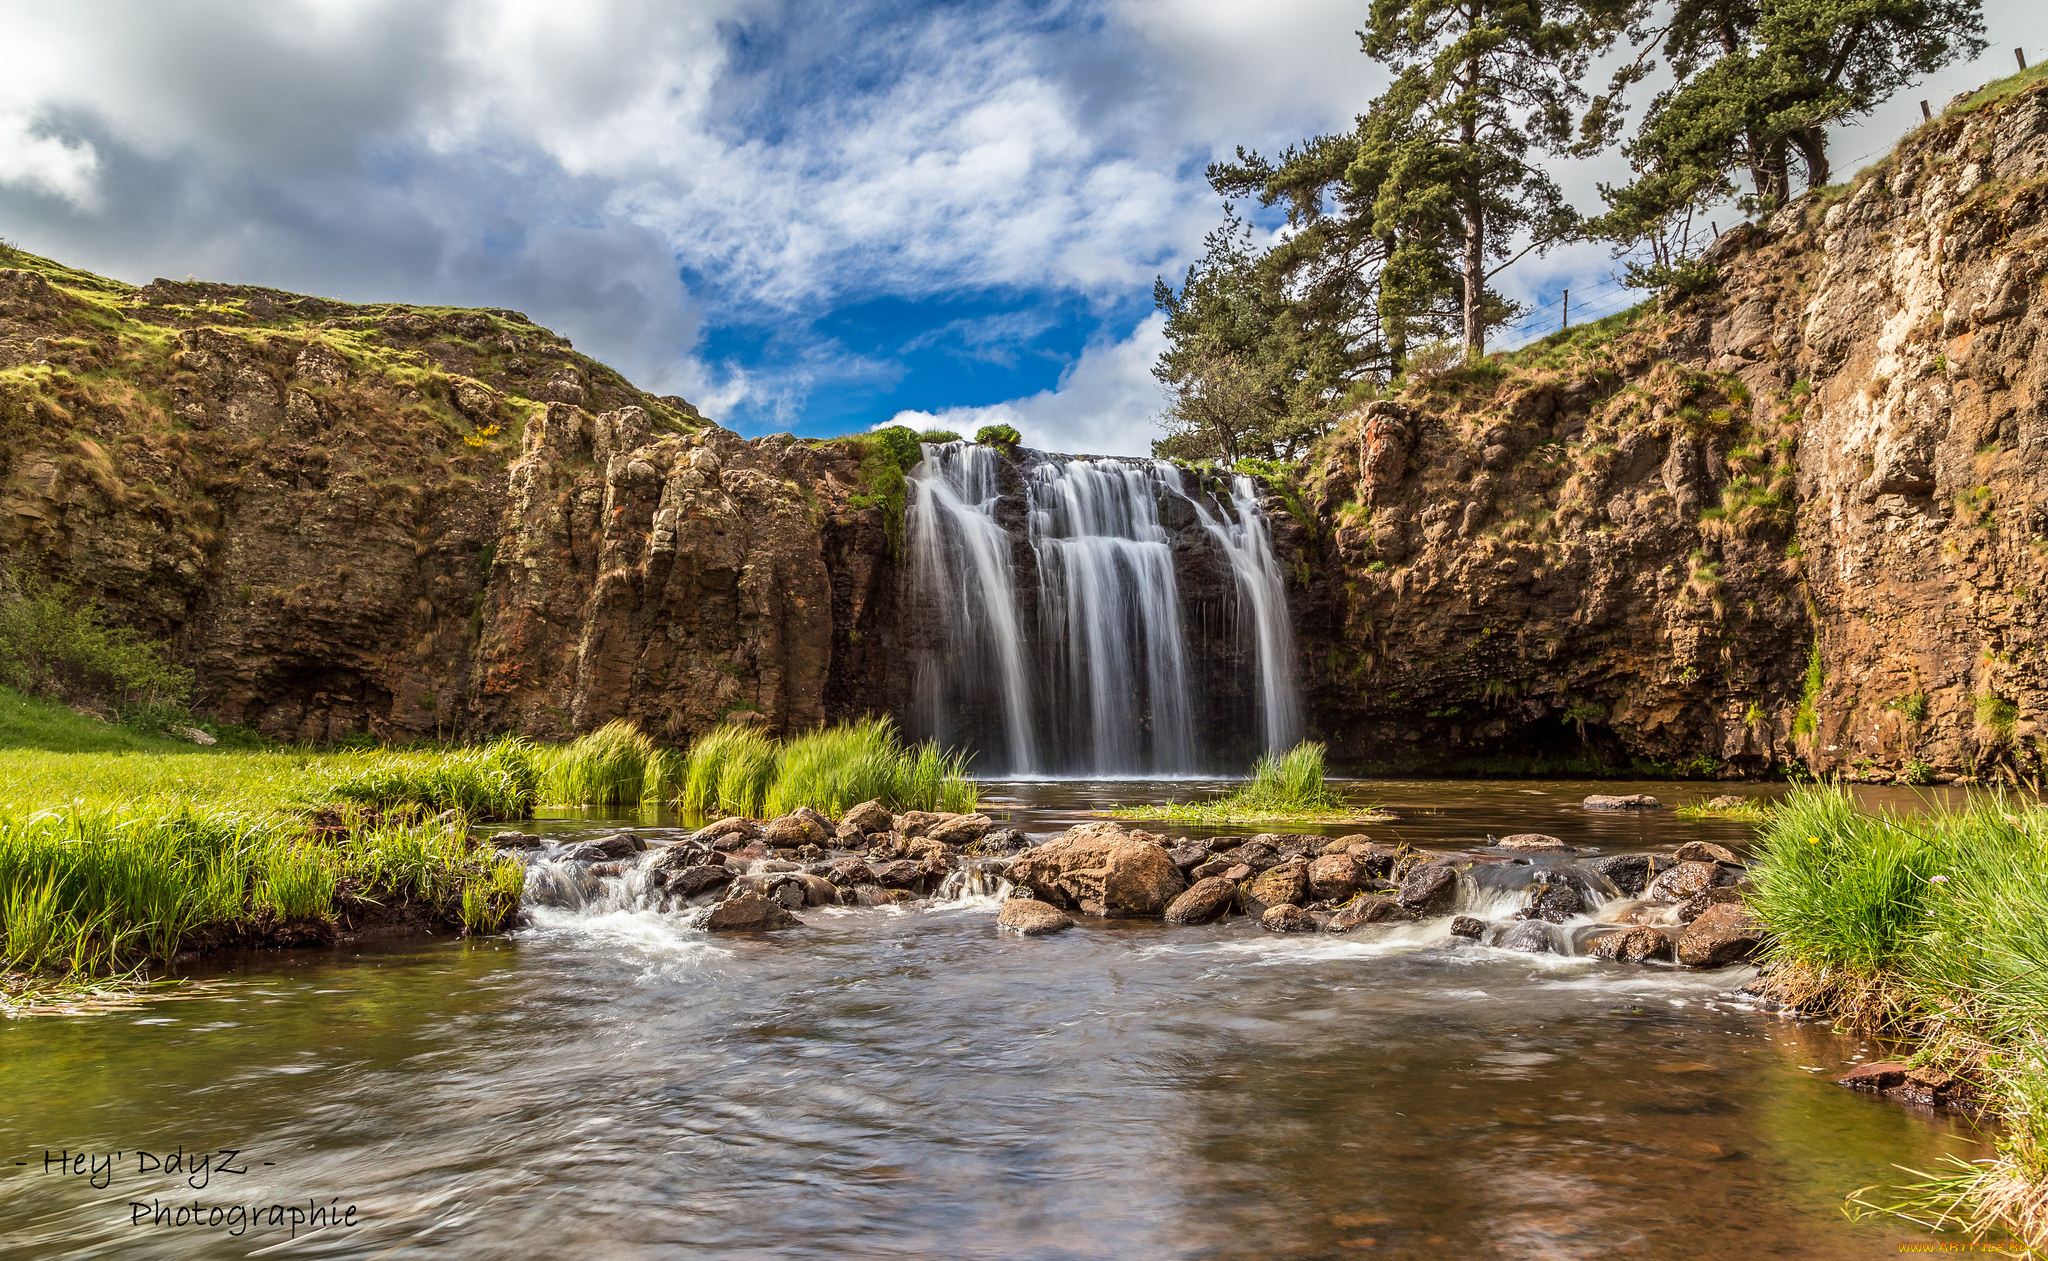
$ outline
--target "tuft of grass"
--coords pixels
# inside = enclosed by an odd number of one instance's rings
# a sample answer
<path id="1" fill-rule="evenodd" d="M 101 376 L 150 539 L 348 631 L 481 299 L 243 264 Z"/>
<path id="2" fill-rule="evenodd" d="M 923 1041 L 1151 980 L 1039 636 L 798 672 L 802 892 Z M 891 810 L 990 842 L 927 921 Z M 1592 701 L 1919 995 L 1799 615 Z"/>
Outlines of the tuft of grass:
<path id="1" fill-rule="evenodd" d="M 647 766 L 658 752 L 653 742 L 629 719 L 615 719 L 597 730 L 548 753 L 540 795 L 550 804 L 612 807 L 636 805 L 643 799 Z"/>
<path id="2" fill-rule="evenodd" d="M 1759 839 L 1751 907 L 1774 935 L 1765 955 L 1766 983 L 1779 997 L 1878 1034 L 1917 1043 L 1916 1060 L 1962 1076 L 1976 1088 L 1987 1116 L 2001 1124 L 1995 1157 L 1964 1163 L 1880 1196 L 1868 1187 L 1851 1198 L 1852 1212 L 1882 1211 L 1985 1233 L 2005 1230 L 2037 1254 L 2048 1249 L 2048 807 L 1981 798 L 1966 809 L 1907 815 L 1859 812 L 1841 790 L 1808 788 L 1785 800 Z"/>
<path id="3" fill-rule="evenodd" d="M 878 800 L 892 810 L 973 811 L 977 796 L 963 756 L 943 751 L 933 742 L 905 747 L 888 719 L 870 719 L 821 729 L 781 744 L 750 728 L 726 725 L 697 740 L 686 759 L 680 796 L 671 800 L 694 818 L 717 814 L 780 815 L 804 805 L 833 815 L 865 800 Z"/>
<path id="4" fill-rule="evenodd" d="M 368 755 L 367 761 L 328 784 L 327 797 L 383 810 L 410 808 L 440 812 L 455 808 L 472 820 L 513 820 L 529 817 L 539 797 L 541 766 L 535 747 L 521 738 L 508 736 L 486 745 L 431 752 L 392 750 Z"/>
<path id="5" fill-rule="evenodd" d="M 1770 817 L 1766 802 L 1756 799 L 1745 799 L 1740 805 L 1716 807 L 1705 801 L 1692 802 L 1678 807 L 1674 813 L 1678 818 L 1693 820 L 1730 820 L 1754 822 L 1764 822 Z"/>
<path id="6" fill-rule="evenodd" d="M 1114 808 L 1106 813 L 1113 817 L 1164 820 L 1195 824 L 1251 823 L 1293 821 L 1374 821 L 1393 817 L 1377 808 L 1351 806 L 1326 783 L 1325 746 L 1319 742 L 1304 742 L 1283 754 L 1268 752 L 1260 757 L 1245 785 L 1234 793 L 1208 801 Z"/>

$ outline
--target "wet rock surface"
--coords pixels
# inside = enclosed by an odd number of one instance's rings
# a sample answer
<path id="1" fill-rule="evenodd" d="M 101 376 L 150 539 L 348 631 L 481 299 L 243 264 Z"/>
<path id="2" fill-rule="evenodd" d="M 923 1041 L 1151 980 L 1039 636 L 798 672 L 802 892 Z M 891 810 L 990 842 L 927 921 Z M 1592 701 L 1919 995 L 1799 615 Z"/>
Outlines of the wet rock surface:
<path id="1" fill-rule="evenodd" d="M 724 818 L 664 845 L 622 832 L 563 845 L 505 846 L 548 874 L 539 900 L 588 900 L 610 886 L 661 910 L 689 911 L 707 931 L 750 932 L 795 926 L 804 912 L 836 906 L 870 907 L 981 894 L 1004 895 L 997 925 L 1029 936 L 1064 930 L 1079 917 L 1159 919 L 1176 926 L 1288 933 L 1362 934 L 1416 930 L 1420 941 L 1464 941 L 1510 952 L 1586 956 L 1618 964 L 1722 967 L 1749 959 L 1765 936 L 1745 906 L 1750 889 L 1738 856 L 1725 846 L 1693 840 L 1668 853 L 1601 855 L 1541 833 L 1512 833 L 1465 851 L 1424 851 L 1351 837 L 1266 833 L 1250 837 L 1168 838 L 1102 820 L 1037 839 L 998 825 L 991 816 L 909 812 L 896 816 L 866 802 L 835 820 L 807 811 L 763 821 Z"/>
<path id="2" fill-rule="evenodd" d="M 1039 899 L 1014 897 L 1005 901 L 997 917 L 998 926 L 1028 936 L 1041 936 L 1074 927 L 1075 921 L 1063 911 Z"/>

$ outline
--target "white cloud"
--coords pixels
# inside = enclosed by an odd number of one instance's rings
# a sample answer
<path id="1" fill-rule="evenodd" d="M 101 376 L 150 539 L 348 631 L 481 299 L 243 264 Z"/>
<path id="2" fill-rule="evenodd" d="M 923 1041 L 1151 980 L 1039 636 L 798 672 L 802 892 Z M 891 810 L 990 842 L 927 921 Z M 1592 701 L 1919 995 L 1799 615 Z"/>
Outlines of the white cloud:
<path id="1" fill-rule="evenodd" d="M 11 184 L 31 191 L 61 198 L 79 208 L 91 208 L 98 200 L 94 181 L 99 157 L 90 144 L 39 134 L 29 117 L 0 113 L 0 184 Z"/>
<path id="2" fill-rule="evenodd" d="M 921 429 L 942 428 L 969 435 L 986 424 L 1007 423 L 1018 429 L 1028 446 L 1045 450 L 1108 455 L 1146 455 L 1160 433 L 1155 420 L 1167 401 L 1150 369 L 1166 345 L 1164 315 L 1155 313 L 1139 323 L 1126 339 L 1092 344 L 1062 375 L 1056 388 L 999 404 L 928 411 L 902 411 L 885 423 Z"/>
<path id="3" fill-rule="evenodd" d="M 0 85 L 0 224 L 26 247 L 130 279 L 191 273 L 350 297 L 518 306 L 651 387 L 699 397 L 718 415 L 756 421 L 800 409 L 805 392 L 878 373 L 810 328 L 819 311 L 876 298 L 1032 291 L 1112 306 L 1188 261 L 1217 216 L 1200 169 L 1241 143 L 1266 150 L 1348 123 L 1384 80 L 1357 49 L 1357 0 L 1082 0 L 1054 8 L 997 1 L 918 14 L 822 0 L 444 0 L 194 0 L 177 6 L 0 0 L 11 55 Z M 1085 398 L 1103 440 L 1142 450 L 1143 440 L 1118 417 L 1157 410 L 1140 363 L 1109 370 L 1146 333 L 1089 350 L 1054 391 L 1012 404 L 1054 445 L 1081 445 L 1092 431 L 1047 410 L 1051 397 Z M 1909 95 L 1935 99 L 2003 71 L 2031 0 L 1988 0 L 1993 53 Z M 705 326 L 771 329 L 786 369 L 704 360 Z M 1507 283 L 1513 293 L 1569 278 L 1578 289 L 1611 267 L 1597 246 L 1525 264 Z M 1902 99 L 1836 147 L 1852 158 L 1896 132 L 1917 106 Z M 1563 164 L 1559 179 L 1583 208 L 1596 208 L 1593 180 L 1620 172 L 1612 155 L 1593 165 Z"/>

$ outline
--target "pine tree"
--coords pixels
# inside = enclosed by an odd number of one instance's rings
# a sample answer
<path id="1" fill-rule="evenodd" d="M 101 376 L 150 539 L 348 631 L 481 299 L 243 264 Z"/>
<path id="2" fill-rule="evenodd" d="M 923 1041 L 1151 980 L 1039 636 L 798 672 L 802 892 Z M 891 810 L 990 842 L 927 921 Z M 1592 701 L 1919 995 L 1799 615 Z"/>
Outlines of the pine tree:
<path id="1" fill-rule="evenodd" d="M 1575 106 L 1586 98 L 1578 86 L 1590 55 L 1611 41 L 1628 14 L 1626 0 L 1373 0 L 1369 26 L 1360 34 L 1365 53 L 1395 70 L 1395 81 L 1373 106 L 1373 162 L 1383 166 L 1381 222 L 1417 224 L 1415 262 L 1426 262 L 1426 250 L 1448 245 L 1426 235 L 1445 222 L 1455 222 L 1462 331 L 1468 360 L 1484 354 L 1486 329 L 1511 320 L 1516 309 L 1487 291 L 1486 280 L 1523 255 L 1574 238 L 1579 219 L 1532 153 L 1563 151 L 1572 141 Z M 1525 232 L 1528 238 L 1519 252 L 1511 246 Z"/>
<path id="2" fill-rule="evenodd" d="M 1616 73 L 1607 93 L 1593 103 L 1582 124 L 1582 148 L 1596 147 L 1617 136 L 1623 126 L 1623 95 L 1654 68 L 1661 53 L 1677 81 L 1650 101 L 1637 134 L 1625 145 L 1636 177 L 1630 184 L 1601 190 L 1610 207 L 1596 228 L 1626 245 L 1649 244 L 1655 265 L 1668 271 L 1683 261 L 1676 224 L 1717 200 L 1735 195 L 1734 175 L 1746 169 L 1751 186 L 1742 203 L 1750 211 L 1767 211 L 1791 198 L 1795 169 L 1812 188 L 1831 181 L 1827 127 L 1864 113 L 1923 75 L 1984 48 L 1981 0 L 1665 0 L 1642 4 L 1629 16 L 1636 56 Z"/>

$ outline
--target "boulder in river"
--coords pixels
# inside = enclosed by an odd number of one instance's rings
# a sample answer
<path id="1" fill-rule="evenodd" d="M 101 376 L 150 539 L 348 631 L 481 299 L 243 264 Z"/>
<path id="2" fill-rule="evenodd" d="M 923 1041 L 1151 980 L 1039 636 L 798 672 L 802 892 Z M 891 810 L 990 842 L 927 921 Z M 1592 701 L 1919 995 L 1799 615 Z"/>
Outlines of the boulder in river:
<path id="1" fill-rule="evenodd" d="M 908 837 L 928 834 L 931 828 L 959 816 L 949 812 L 907 811 L 896 818 L 896 829 Z"/>
<path id="2" fill-rule="evenodd" d="M 1393 898 L 1379 896 L 1360 896 L 1349 902 L 1335 913 L 1324 926 L 1326 931 L 1334 933 L 1347 932 L 1356 927 L 1375 923 L 1411 921 L 1417 917 Z"/>
<path id="3" fill-rule="evenodd" d="M 1460 915 L 1453 918 L 1450 925 L 1450 931 L 1453 936 L 1471 939 L 1483 938 L 1489 927 L 1486 922 L 1470 916 Z"/>
<path id="4" fill-rule="evenodd" d="M 967 848 L 969 852 L 980 856 L 993 857 L 1011 855 L 1030 848 L 1030 841 L 1022 831 L 1015 829 L 998 829 L 987 833 Z"/>
<path id="5" fill-rule="evenodd" d="M 973 813 L 950 817 L 926 829 L 924 835 L 936 841 L 953 846 L 965 846 L 978 840 L 993 828 L 993 820 L 985 814 Z"/>
<path id="6" fill-rule="evenodd" d="M 905 859 L 898 859 L 870 864 L 870 871 L 875 882 L 886 887 L 912 889 L 920 885 L 927 874 L 920 863 Z"/>
<path id="7" fill-rule="evenodd" d="M 1398 897 L 1401 904 L 1419 915 L 1434 915 L 1448 912 L 1456 901 L 1458 882 L 1456 872 L 1446 866 L 1423 866 L 1413 869 L 1403 880 Z"/>
<path id="8" fill-rule="evenodd" d="M 759 837 L 761 833 L 760 825 L 753 820 L 738 816 L 728 816 L 706 825 L 687 838 L 692 841 L 709 842 L 728 837 L 738 837 L 742 843 Z"/>
<path id="9" fill-rule="evenodd" d="M 1049 903 L 1033 897 L 1013 898 L 1004 901 L 997 918 L 998 926 L 1026 936 L 1047 935 L 1073 927 L 1075 922 L 1070 916 Z"/>
<path id="10" fill-rule="evenodd" d="M 1672 957 L 1672 944 L 1667 936 L 1653 928 L 1640 926 L 1602 935 L 1591 942 L 1591 951 L 1596 957 L 1627 963 L 1640 963 Z"/>
<path id="11" fill-rule="evenodd" d="M 1187 886 L 1158 837 L 1110 822 L 1078 826 L 1014 858 L 1005 872 L 1009 879 L 1055 905 L 1073 907 L 1089 915 L 1158 917 Z"/>
<path id="12" fill-rule="evenodd" d="M 1308 887 L 1305 864 L 1287 863 L 1270 868 L 1251 879 L 1243 888 L 1244 908 L 1247 914 L 1262 916 L 1266 909 L 1285 904 L 1298 904 L 1305 899 Z"/>
<path id="13" fill-rule="evenodd" d="M 1656 876 L 1647 887 L 1644 895 L 1655 902 L 1682 902 L 1718 883 L 1719 869 L 1715 863 L 1691 861 L 1680 863 Z"/>
<path id="14" fill-rule="evenodd" d="M 1352 843 L 1346 849 L 1367 877 L 1384 879 L 1390 876 L 1402 856 L 1397 848 L 1379 844 L 1363 837 L 1344 838 Z"/>
<path id="15" fill-rule="evenodd" d="M 1210 858 L 1207 850 L 1199 846 L 1190 844 L 1180 844 L 1169 850 L 1169 859 L 1184 873 L 1190 872 L 1195 868 L 1209 862 L 1217 861 Z"/>
<path id="16" fill-rule="evenodd" d="M 1495 848 L 1521 852 L 1542 852 L 1559 853 L 1571 849 L 1561 838 L 1537 833 L 1512 834 L 1494 842 Z"/>
<path id="17" fill-rule="evenodd" d="M 1738 795 L 1729 794 L 1715 796 L 1705 803 L 1708 809 L 1719 810 L 1740 809 L 1750 805 L 1749 799 Z"/>
<path id="18" fill-rule="evenodd" d="M 1653 855 L 1635 854 L 1620 854 L 1591 859 L 1585 863 L 1613 884 L 1619 893 L 1630 896 L 1640 895 L 1652 877 L 1660 868 L 1660 860 Z"/>
<path id="19" fill-rule="evenodd" d="M 1674 856 L 1679 862 L 1712 862 L 1739 866 L 1742 862 L 1732 851 L 1720 845 L 1703 841 L 1692 841 L 1679 846 Z"/>
<path id="20" fill-rule="evenodd" d="M 1302 932 L 1315 931 L 1317 927 L 1315 919 L 1302 907 L 1292 904 L 1280 904 L 1268 907 L 1261 917 L 1261 926 L 1268 931 L 1283 932 Z"/>
<path id="21" fill-rule="evenodd" d="M 648 847 L 644 841 L 631 832 L 619 832 L 591 841 L 584 842 L 577 847 L 578 852 L 595 852 L 608 859 L 619 859 L 635 853 L 645 851 Z"/>
<path id="22" fill-rule="evenodd" d="M 669 893 L 686 899 L 724 887 L 734 879 L 735 872 L 723 865 L 701 864 L 668 870 L 663 877 L 663 887 Z"/>
<path id="23" fill-rule="evenodd" d="M 1364 874 L 1356 860 L 1344 853 L 1319 856 L 1308 865 L 1306 874 L 1309 887 L 1316 898 L 1328 901 L 1341 901 L 1351 896 L 1357 889 Z"/>
<path id="24" fill-rule="evenodd" d="M 541 847 L 546 843 L 540 836 L 517 831 L 503 831 L 495 834 L 489 838 L 490 844 L 499 849 L 528 849 Z"/>
<path id="25" fill-rule="evenodd" d="M 850 888 L 858 885 L 876 883 L 874 873 L 866 861 L 858 857 L 848 856 L 829 862 L 823 874 L 827 879 L 836 885 Z"/>
<path id="26" fill-rule="evenodd" d="M 698 920 L 699 927 L 713 931 L 768 931 L 801 926 L 802 922 L 775 900 L 756 894 L 744 894 L 711 906 Z"/>
<path id="27" fill-rule="evenodd" d="M 1538 918 L 1560 924 L 1584 912 L 1584 904 L 1579 891 L 1567 883 L 1530 885 L 1524 912 L 1528 918 Z"/>
<path id="28" fill-rule="evenodd" d="M 833 839 L 832 830 L 815 811 L 798 811 L 778 817 L 767 822 L 762 829 L 762 838 L 772 847 L 780 849 L 793 849 L 806 844 L 816 844 Z"/>
<path id="29" fill-rule="evenodd" d="M 1198 881 L 1174 899 L 1165 910 L 1164 916 L 1167 922 L 1189 924 L 1208 923 L 1227 914 L 1236 898 L 1236 885 L 1228 880 L 1213 876 Z"/>
<path id="30" fill-rule="evenodd" d="M 843 839 L 858 835 L 862 836 L 875 833 L 885 833 L 891 830 L 894 821 L 891 812 L 877 800 L 870 800 L 851 807 L 843 813 L 836 829 L 836 835 Z"/>
<path id="31" fill-rule="evenodd" d="M 1706 968 L 1723 966 L 1747 959 L 1763 942 L 1766 936 L 1763 926 L 1740 904 L 1725 903 L 1712 906 L 1689 925 L 1677 946 L 1678 961 L 1689 966 Z"/>
<path id="32" fill-rule="evenodd" d="M 1501 949 L 1532 953 L 1565 953 L 1559 948 L 1553 928 L 1543 920 L 1527 920 L 1515 924 L 1507 930 L 1496 944 Z"/>
<path id="33" fill-rule="evenodd" d="M 1674 908 L 1676 917 L 1680 922 L 1692 923 L 1714 905 L 1725 904 L 1739 904 L 1745 901 L 1745 890 L 1730 886 L 1720 886 L 1704 890 Z"/>
<path id="34" fill-rule="evenodd" d="M 1611 795 L 1607 794 L 1593 794 L 1583 799 L 1581 808 L 1591 811 L 1653 810 L 1661 808 L 1661 803 L 1656 797 L 1646 794 Z"/>

